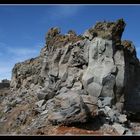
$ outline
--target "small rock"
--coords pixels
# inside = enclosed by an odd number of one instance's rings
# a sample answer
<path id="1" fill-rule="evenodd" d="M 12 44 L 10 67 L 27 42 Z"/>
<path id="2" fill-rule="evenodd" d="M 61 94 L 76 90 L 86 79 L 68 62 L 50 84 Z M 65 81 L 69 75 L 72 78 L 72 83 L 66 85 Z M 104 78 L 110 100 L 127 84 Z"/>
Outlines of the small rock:
<path id="1" fill-rule="evenodd" d="M 25 124 L 27 118 L 27 114 L 23 111 L 21 111 L 21 112 L 16 119 L 16 124 L 18 125 Z"/>
<path id="2" fill-rule="evenodd" d="M 1 123 L 5 121 L 6 121 L 7 118 L 5 116 L 1 118 L 0 121 Z"/>
<path id="3" fill-rule="evenodd" d="M 34 119 L 30 120 L 33 122 L 36 120 Z"/>
<path id="4" fill-rule="evenodd" d="M 37 96 L 39 100 L 41 100 L 45 99 L 45 98 L 47 94 L 48 93 L 45 93 L 41 91 L 37 93 Z"/>
<path id="5" fill-rule="evenodd" d="M 122 103 L 116 103 L 116 107 L 119 112 L 122 112 L 124 104 Z"/>
<path id="6" fill-rule="evenodd" d="M 34 110 L 33 110 L 35 114 L 42 113 L 42 109 L 40 108 L 34 108 Z"/>
<path id="7" fill-rule="evenodd" d="M 81 90 L 82 89 L 82 85 L 81 82 L 75 82 L 71 90 Z"/>
<path id="8" fill-rule="evenodd" d="M 37 91 L 37 96 L 39 100 L 44 100 L 42 99 L 48 100 L 52 98 L 53 98 L 54 94 L 55 93 L 50 90 L 51 89 L 46 88 L 41 89 L 38 93 Z"/>
<path id="9" fill-rule="evenodd" d="M 16 104 L 20 104 L 22 102 L 22 98 L 17 97 L 16 100 Z"/>
<path id="10" fill-rule="evenodd" d="M 105 107 L 105 114 L 109 114 L 107 113 L 112 109 L 110 107 L 106 106 Z"/>
<path id="11" fill-rule="evenodd" d="M 132 136 L 132 131 L 130 129 L 126 129 L 126 131 L 125 135 L 130 136 Z"/>
<path id="12" fill-rule="evenodd" d="M 10 99 L 8 99 L 10 103 L 11 102 L 14 100 L 14 97 L 10 97 Z"/>
<path id="13" fill-rule="evenodd" d="M 2 111 L 5 113 L 9 112 L 12 108 L 8 106 L 5 106 L 4 110 Z"/>
<path id="14" fill-rule="evenodd" d="M 104 108 L 102 108 L 98 110 L 98 115 L 105 116 L 107 115 L 105 114 L 106 112 Z"/>
<path id="15" fill-rule="evenodd" d="M 30 85 L 30 89 L 33 89 L 35 85 L 33 83 Z"/>
<path id="16" fill-rule="evenodd" d="M 112 110 L 111 109 L 108 113 L 108 115 L 110 118 L 110 119 L 112 122 L 116 120 L 115 112 Z"/>
<path id="17" fill-rule="evenodd" d="M 42 105 L 41 109 L 44 111 L 46 108 L 46 104 Z"/>
<path id="18" fill-rule="evenodd" d="M 111 126 L 114 128 L 115 128 L 115 129 L 118 133 L 119 135 L 123 135 L 125 131 L 125 129 L 122 125 L 115 123 Z"/>
<path id="19" fill-rule="evenodd" d="M 102 107 L 102 103 L 101 100 L 98 100 L 98 107 L 101 108 Z"/>
<path id="20" fill-rule="evenodd" d="M 46 110 L 42 112 L 41 115 L 43 115 L 48 114 L 48 110 Z"/>
<path id="21" fill-rule="evenodd" d="M 103 130 L 103 135 L 104 135 L 112 134 L 114 129 L 111 125 L 107 124 L 103 124 L 103 126 L 101 128 L 102 132 Z M 107 134 L 107 133 L 108 133 L 109 134 Z"/>
<path id="22" fill-rule="evenodd" d="M 120 123 L 123 123 L 127 121 L 127 116 L 123 114 L 124 115 L 120 115 L 118 118 Z"/>
<path id="23" fill-rule="evenodd" d="M 104 97 L 104 100 L 102 102 L 103 107 L 106 106 L 111 106 L 112 97 Z"/>
<path id="24" fill-rule="evenodd" d="M 41 100 L 35 103 L 35 105 L 39 107 L 41 107 L 47 102 L 45 100 Z"/>
<path id="25" fill-rule="evenodd" d="M 81 95 L 84 103 L 85 103 L 89 111 L 90 115 L 94 117 L 95 116 L 97 115 L 98 109 L 98 104 L 97 106 L 98 102 L 98 98 L 93 96 L 87 95 Z"/>
<path id="26" fill-rule="evenodd" d="M 136 135 L 140 136 L 140 130 L 136 131 L 135 130 L 134 135 Z"/>
<path id="27" fill-rule="evenodd" d="M 74 135 L 68 132 L 63 135 L 69 136 Z"/>
<path id="28" fill-rule="evenodd" d="M 66 71 L 63 75 L 61 79 L 62 82 L 65 82 L 68 76 L 68 72 Z"/>

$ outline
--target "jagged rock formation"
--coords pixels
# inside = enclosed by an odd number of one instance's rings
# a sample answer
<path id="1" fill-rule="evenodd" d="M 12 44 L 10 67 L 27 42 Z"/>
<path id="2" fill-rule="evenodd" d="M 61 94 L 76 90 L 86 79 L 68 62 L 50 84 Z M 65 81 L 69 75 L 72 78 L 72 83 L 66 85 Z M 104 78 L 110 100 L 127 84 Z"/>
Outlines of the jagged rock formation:
<path id="1" fill-rule="evenodd" d="M 33 124 L 30 124 L 30 129 L 36 127 L 46 121 L 53 124 L 59 124 L 66 125 L 78 123 L 84 123 L 97 117 L 101 117 L 103 124 L 107 122 L 112 124 L 112 128 L 124 135 L 125 130 L 124 125 L 127 121 L 127 116 L 131 113 L 135 114 L 140 112 L 139 107 L 139 103 L 140 99 L 139 94 L 140 90 L 139 83 L 140 79 L 139 74 L 140 70 L 139 61 L 137 58 L 135 48 L 132 42 L 127 40 L 122 41 L 121 39 L 126 23 L 121 19 L 120 19 L 115 22 L 99 22 L 93 27 L 88 30 L 82 35 L 77 36 L 74 31 L 70 30 L 66 35 L 62 35 L 59 28 L 56 27 L 49 30 L 46 36 L 46 45 L 41 51 L 39 56 L 21 63 L 17 63 L 13 69 L 12 73 L 11 88 L 12 93 L 14 93 L 14 97 L 19 96 L 24 96 L 25 100 L 31 94 L 34 100 L 34 112 L 38 115 Z M 19 100 L 15 102 L 23 102 Z M 28 100 L 29 103 L 32 102 Z"/>
<path id="2" fill-rule="evenodd" d="M 127 102 L 126 97 L 124 100 L 124 94 L 127 98 L 129 92 L 134 86 L 132 84 L 132 80 L 135 79 L 135 72 L 138 67 L 139 62 L 136 56 L 136 52 L 133 46 L 132 42 L 126 40 L 121 42 L 121 38 L 125 25 L 124 21 L 122 19 L 115 22 L 99 22 L 93 27 L 88 30 L 84 33 L 83 37 L 79 36 L 78 37 L 74 31 L 69 31 L 67 35 L 60 35 L 60 28 L 51 28 L 48 32 L 46 36 L 46 45 L 41 51 L 40 56 L 34 59 L 28 60 L 22 63 L 16 64 L 13 70 L 13 74 L 12 79 L 11 86 L 13 89 L 22 88 L 22 87 L 27 89 L 31 88 L 34 90 L 34 86 L 38 85 L 39 90 L 36 91 L 36 87 L 34 92 L 37 94 L 39 100 L 42 99 L 48 100 L 54 97 L 60 96 L 60 95 L 65 93 L 67 97 L 71 93 L 75 94 L 79 94 L 82 98 L 82 95 L 89 96 L 96 98 L 96 100 L 102 100 L 102 98 L 111 97 L 111 106 L 117 103 L 122 103 Z M 66 118 L 63 114 L 61 118 Z M 75 117 L 73 121 L 75 122 Z M 56 100 L 55 98 L 52 100 Z M 122 111 L 122 107 L 120 111 Z M 58 118 L 58 122 L 60 121 Z M 74 115 L 70 116 L 73 117 Z"/>

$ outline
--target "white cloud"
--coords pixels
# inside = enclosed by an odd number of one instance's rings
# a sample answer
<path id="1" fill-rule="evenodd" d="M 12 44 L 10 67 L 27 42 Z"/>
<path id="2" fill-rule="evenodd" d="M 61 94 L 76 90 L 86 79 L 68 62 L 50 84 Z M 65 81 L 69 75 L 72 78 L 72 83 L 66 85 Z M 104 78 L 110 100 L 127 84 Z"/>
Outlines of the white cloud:
<path id="1" fill-rule="evenodd" d="M 17 47 L 19 48 L 11 46 L 10 46 L 2 42 L 0 42 L 0 50 L 7 53 L 8 54 L 19 56 L 23 57 L 22 56 L 22 55 L 27 56 L 29 55 L 30 56 L 39 54 L 39 52 L 38 52 L 40 48 L 41 44 L 42 43 L 36 43 L 38 44 L 33 47 L 21 46 Z M 0 52 L 0 56 L 1 55 L 4 53 Z M 40 47 L 37 47 L 38 46 Z"/>
<path id="2" fill-rule="evenodd" d="M 41 47 L 42 43 L 36 43 L 37 45 L 30 47 L 22 47 L 22 46 L 17 48 L 15 47 L 10 46 L 2 42 L 0 42 L 0 58 L 1 56 L 0 63 L 0 80 L 7 78 L 10 79 L 11 77 L 12 68 L 13 68 L 16 63 L 24 61 L 24 60 L 38 56 L 40 52 L 40 48 L 42 48 L 43 46 Z"/>
<path id="3" fill-rule="evenodd" d="M 38 50 L 35 50 L 27 48 L 22 48 L 18 47 L 20 48 L 8 48 L 8 52 L 13 53 L 11 54 L 22 56 L 20 55 L 25 55 L 25 56 L 29 55 L 33 55 L 38 53 Z"/>

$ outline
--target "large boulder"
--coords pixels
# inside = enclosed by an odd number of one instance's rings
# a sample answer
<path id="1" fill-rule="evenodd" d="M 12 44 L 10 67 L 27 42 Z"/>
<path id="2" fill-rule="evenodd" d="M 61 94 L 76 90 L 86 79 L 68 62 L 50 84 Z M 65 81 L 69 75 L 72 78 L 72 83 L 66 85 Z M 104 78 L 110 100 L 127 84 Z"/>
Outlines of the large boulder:
<path id="1" fill-rule="evenodd" d="M 53 123 L 54 124 L 67 124 L 76 123 L 80 122 L 83 123 L 87 121 L 87 116 L 86 107 L 83 101 L 82 97 L 75 92 L 73 91 L 68 91 L 70 92 L 60 94 L 51 100 L 50 100 L 46 103 L 48 104 L 47 107 L 49 111 L 48 113 L 48 117 L 49 121 Z"/>
<path id="2" fill-rule="evenodd" d="M 93 118 L 98 115 L 98 99 L 99 98 L 88 95 L 81 95 L 82 98 L 84 103 L 85 103 L 86 107 L 86 111 L 87 111 L 89 116 Z"/>

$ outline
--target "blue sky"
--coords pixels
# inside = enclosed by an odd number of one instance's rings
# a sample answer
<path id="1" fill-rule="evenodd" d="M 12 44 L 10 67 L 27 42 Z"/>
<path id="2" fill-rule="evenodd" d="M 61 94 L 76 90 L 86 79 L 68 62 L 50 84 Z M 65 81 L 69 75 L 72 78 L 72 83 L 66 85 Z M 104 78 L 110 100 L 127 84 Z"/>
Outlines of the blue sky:
<path id="1" fill-rule="evenodd" d="M 118 5 L 21 5 L 15 6 L 9 5 L 0 5 L 0 80 L 5 78 L 10 79 L 11 77 L 11 72 L 13 67 L 15 63 L 23 61 L 29 58 L 38 56 L 41 48 L 44 46 L 45 40 L 45 35 L 49 28 L 56 26 L 60 27 L 62 33 L 66 33 L 70 29 L 76 30 L 77 34 L 82 34 L 87 29 L 94 25 L 97 21 L 101 21 L 105 20 L 110 21 L 114 21 L 120 18 L 124 18 L 125 22 L 127 23 L 122 39 L 132 40 L 137 50 L 137 55 L 140 59 L 140 6 L 136 5 L 124 5 L 126 6 Z"/>

